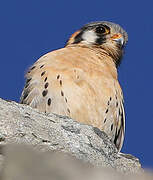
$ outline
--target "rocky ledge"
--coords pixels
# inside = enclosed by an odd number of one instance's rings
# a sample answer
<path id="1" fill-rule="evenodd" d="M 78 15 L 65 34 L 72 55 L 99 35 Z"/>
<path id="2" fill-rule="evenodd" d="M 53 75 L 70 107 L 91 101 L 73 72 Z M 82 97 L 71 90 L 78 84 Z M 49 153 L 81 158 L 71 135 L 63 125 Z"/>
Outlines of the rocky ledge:
<path id="1" fill-rule="evenodd" d="M 114 145 L 109 139 L 105 133 L 101 131 L 97 128 L 87 125 L 79 123 L 67 117 L 62 116 L 54 114 L 45 114 L 38 111 L 28 106 L 19 104 L 15 102 L 10 102 L 0 99 L 0 163 L 1 175 L 3 175 L 3 179 L 9 179 L 13 167 L 15 173 L 17 173 L 20 179 L 24 179 L 25 172 L 22 174 L 21 166 L 18 164 L 25 164 L 27 163 L 29 167 L 33 167 L 30 171 L 37 174 L 35 164 L 39 170 L 41 166 L 44 173 L 43 169 L 50 169 L 50 172 L 52 172 L 53 165 L 50 165 L 51 162 L 56 161 L 60 162 L 59 157 L 64 157 L 66 155 L 72 157 L 72 159 L 76 159 L 75 161 L 94 168 L 92 171 L 96 171 L 100 168 L 104 169 L 100 171 L 100 177 L 110 173 L 105 173 L 110 170 L 120 174 L 137 174 L 142 173 L 142 169 L 138 159 L 130 155 L 119 153 Z M 63 163 L 63 166 L 65 169 L 68 164 L 69 169 L 71 164 L 68 159 L 66 162 L 61 158 L 61 162 L 58 166 L 55 162 L 55 166 L 61 167 Z M 52 156 L 53 151 L 61 155 Z M 32 148 L 32 150 L 28 150 L 27 146 Z M 34 158 L 33 162 L 29 157 L 33 157 Z M 12 149 L 10 147 L 14 146 L 12 151 L 7 149 Z M 35 155 L 39 152 L 42 155 Z M 10 145 L 7 144 L 19 144 L 17 145 Z M 86 174 L 85 173 L 83 177 L 84 179 Z M 20 147 L 21 145 L 26 148 Z M 45 165 L 42 167 L 43 162 Z M 70 167 L 73 169 L 73 165 Z M 90 172 L 91 174 L 91 170 L 87 172 Z M 118 179 L 119 179 L 120 175 L 119 174 Z M 18 179 L 16 175 L 16 179 L 19 180 Z M 35 179 L 39 179 L 38 177 Z M 26 169 L 27 167 L 23 168 Z M 30 180 L 30 174 L 29 177 Z"/>

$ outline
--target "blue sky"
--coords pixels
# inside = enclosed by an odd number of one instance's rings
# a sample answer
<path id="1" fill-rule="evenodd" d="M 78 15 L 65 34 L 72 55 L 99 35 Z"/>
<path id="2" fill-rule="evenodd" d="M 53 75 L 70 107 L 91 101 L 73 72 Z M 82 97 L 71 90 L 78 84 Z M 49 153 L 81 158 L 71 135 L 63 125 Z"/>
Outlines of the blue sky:
<path id="1" fill-rule="evenodd" d="M 34 63 L 40 56 L 50 51 L 63 47 L 66 41 L 72 33 L 88 22 L 105 20 L 114 22 L 120 24 L 128 32 L 129 40 L 122 63 L 119 69 L 119 80 L 123 89 L 125 102 L 126 114 L 126 132 L 124 145 L 122 152 L 132 154 L 140 159 L 140 161 L 144 167 L 149 167 L 153 168 L 153 94 L 153 25 L 153 2 L 148 0 L 137 1 L 125 1 L 121 0 L 115 1 L 97 0 L 91 1 L 83 0 L 71 1 L 73 0 L 62 1 L 58 0 L 54 1 L 50 0 L 25 0 L 27 1 L 15 0 L 11 1 L 6 0 L 0 2 L 0 80 L 1 84 L 0 91 L 0 98 L 18 101 L 24 84 L 24 75 L 28 67 Z"/>

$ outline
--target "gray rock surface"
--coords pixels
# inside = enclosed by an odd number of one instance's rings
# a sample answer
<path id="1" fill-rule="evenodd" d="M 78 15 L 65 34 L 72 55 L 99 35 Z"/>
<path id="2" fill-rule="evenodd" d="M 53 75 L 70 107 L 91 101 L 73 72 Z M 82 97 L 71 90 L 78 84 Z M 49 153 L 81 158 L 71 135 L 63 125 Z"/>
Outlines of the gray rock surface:
<path id="1" fill-rule="evenodd" d="M 28 106 L 19 104 L 15 102 L 8 102 L 0 99 L 0 145 L 4 146 L 11 143 L 20 144 L 25 144 L 32 145 L 37 151 L 48 152 L 55 150 L 61 152 L 69 153 L 70 154 L 78 159 L 80 159 L 84 162 L 88 162 L 95 167 L 108 167 L 116 170 L 121 172 L 130 173 L 134 173 L 139 172 L 142 170 L 138 159 L 130 155 L 118 153 L 115 147 L 111 142 L 105 133 L 94 127 L 79 123 L 69 118 L 58 115 L 52 114 L 47 114 L 41 113 L 34 109 Z M 0 165 L 3 158 L 3 156 L 0 160 Z"/>

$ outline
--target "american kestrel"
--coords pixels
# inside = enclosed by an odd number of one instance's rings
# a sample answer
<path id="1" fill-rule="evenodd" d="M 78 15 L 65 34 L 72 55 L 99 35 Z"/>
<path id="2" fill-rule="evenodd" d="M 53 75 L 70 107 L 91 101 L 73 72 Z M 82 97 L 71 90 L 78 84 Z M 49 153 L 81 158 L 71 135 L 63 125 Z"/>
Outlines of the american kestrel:
<path id="1" fill-rule="evenodd" d="M 125 128 L 125 116 L 123 104 L 123 96 L 121 88 L 118 81 L 117 72 L 117 68 L 121 61 L 123 50 L 128 38 L 127 34 L 119 25 L 109 22 L 101 21 L 103 22 L 95 22 L 87 24 L 73 34 L 69 39 L 65 47 L 48 53 L 38 59 L 29 70 L 26 75 L 27 80 L 21 96 L 21 103 L 30 105 L 30 106 L 39 110 L 39 111 L 49 113 L 49 112 L 71 117 L 77 121 L 97 127 L 105 132 L 112 140 L 119 151 L 120 151 L 123 143 Z"/>

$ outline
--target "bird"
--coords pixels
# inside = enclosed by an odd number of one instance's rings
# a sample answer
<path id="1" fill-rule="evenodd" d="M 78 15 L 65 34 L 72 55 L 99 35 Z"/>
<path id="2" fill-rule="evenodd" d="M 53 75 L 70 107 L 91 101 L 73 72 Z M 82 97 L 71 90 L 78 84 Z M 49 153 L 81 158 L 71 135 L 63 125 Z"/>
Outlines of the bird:
<path id="1" fill-rule="evenodd" d="M 124 52 L 125 46 L 128 40 L 127 32 L 119 25 L 115 23 L 106 21 L 97 21 L 86 24 L 69 37 L 64 47 L 50 52 L 39 58 L 29 69 L 26 74 L 26 81 L 21 95 L 20 102 L 22 104 L 26 104 L 37 109 L 41 112 L 48 113 L 53 113 L 69 117 L 81 123 L 91 125 L 105 132 L 114 144 L 120 153 L 123 144 L 125 131 L 125 116 L 123 92 L 118 80 L 118 68 L 121 62 Z"/>

